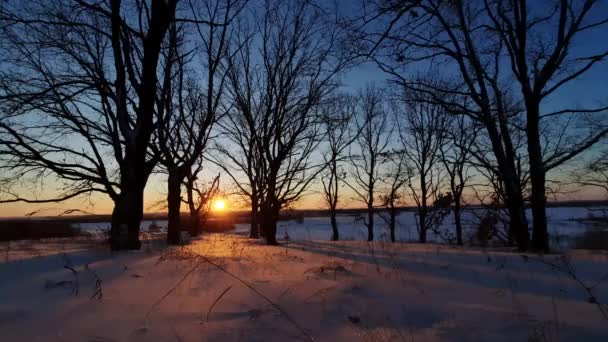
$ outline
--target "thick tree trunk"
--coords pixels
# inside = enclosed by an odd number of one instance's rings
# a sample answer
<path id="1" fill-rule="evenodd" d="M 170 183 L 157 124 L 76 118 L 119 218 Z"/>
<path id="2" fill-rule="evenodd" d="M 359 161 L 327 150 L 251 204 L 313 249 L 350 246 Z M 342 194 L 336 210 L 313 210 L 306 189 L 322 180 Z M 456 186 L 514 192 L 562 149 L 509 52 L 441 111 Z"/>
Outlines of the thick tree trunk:
<path id="1" fill-rule="evenodd" d="M 176 1 L 152 1 L 148 29 L 143 46 L 143 58 L 141 64 L 141 73 L 140 86 L 137 90 L 139 101 L 137 112 L 137 119 L 133 130 L 129 129 L 126 95 L 126 85 L 124 63 L 122 56 L 123 47 L 121 39 L 122 21 L 120 13 L 121 1 L 111 1 L 112 46 L 116 71 L 117 104 L 116 115 L 121 129 L 131 131 L 125 138 L 125 154 L 120 166 L 121 175 L 120 186 L 121 193 L 116 201 L 112 216 L 111 239 L 111 246 L 112 250 L 129 249 L 139 249 L 141 245 L 139 238 L 140 223 L 143 217 L 143 193 L 151 168 L 146 162 L 147 150 L 151 135 L 154 129 L 153 121 L 155 101 L 157 90 L 157 67 L 163 39 L 167 30 L 175 15 Z"/>
<path id="2" fill-rule="evenodd" d="M 147 179 L 145 168 L 135 162 L 131 159 L 125 159 L 125 163 L 121 168 L 121 182 L 120 193 L 118 197 L 115 201 L 115 205 L 113 210 L 110 235 L 111 250 L 136 250 L 141 247 L 141 243 L 139 239 L 140 225 L 143 218 L 143 206 L 144 190 Z"/>
<path id="3" fill-rule="evenodd" d="M 540 171 L 538 175 L 532 176 L 535 172 L 531 172 L 532 191 L 531 204 L 533 219 L 533 224 L 532 247 L 534 250 L 548 252 L 549 250 L 549 238 L 547 225 L 546 210 L 545 181 L 545 175 L 543 171 Z"/>
<path id="4" fill-rule="evenodd" d="M 273 219 L 269 219 L 269 221 L 267 225 L 266 224 L 267 233 L 265 238 L 268 245 L 278 245 L 278 243 L 276 239 L 277 225 L 277 220 Z"/>
<path id="5" fill-rule="evenodd" d="M 462 231 L 461 212 L 461 208 L 460 197 L 458 196 L 458 197 L 459 198 L 455 199 L 454 208 L 454 216 L 456 231 L 456 241 L 458 245 L 462 246 L 463 244 Z"/>
<path id="6" fill-rule="evenodd" d="M 140 224 L 143 217 L 143 189 L 140 194 L 136 189 L 132 189 L 124 187 L 119 198 L 115 203 L 112 215 L 110 238 L 111 250 L 137 250 L 141 247 L 141 243 L 139 239 L 139 234 Z"/>
<path id="7" fill-rule="evenodd" d="M 259 224 L 259 230 L 261 235 L 266 241 L 268 245 L 278 245 L 276 238 L 277 228 L 277 222 L 279 217 L 279 213 L 280 209 L 276 203 L 268 199 L 264 199 L 266 200 L 259 204 L 259 215 L 257 215 L 257 221 Z"/>
<path id="8" fill-rule="evenodd" d="M 538 251 L 549 251 L 549 242 L 546 213 L 546 205 L 545 182 L 546 174 L 543 161 L 542 150 L 539 133 L 539 105 L 535 102 L 526 102 L 527 112 L 527 124 L 526 128 L 531 186 L 531 204 L 533 219 L 533 225 L 532 248 Z"/>
<path id="9" fill-rule="evenodd" d="M 262 220 L 263 224 L 262 230 L 264 231 L 264 236 L 268 245 L 279 245 L 276 239 L 278 216 L 278 210 L 273 208 L 264 212 Z"/>
<path id="10" fill-rule="evenodd" d="M 426 243 L 427 239 L 427 235 L 426 218 L 427 214 L 426 209 L 424 206 L 419 212 L 419 242 L 422 243 Z"/>
<path id="11" fill-rule="evenodd" d="M 508 203 L 506 203 L 509 215 L 510 224 L 510 228 L 512 232 L 519 250 L 524 251 L 529 248 L 529 234 L 527 221 L 525 213 L 525 207 L 523 198 L 520 189 L 514 190 L 510 189 L 508 195 Z"/>
<path id="12" fill-rule="evenodd" d="M 507 203 L 507 209 L 509 213 L 509 217 L 510 227 L 517 246 L 520 251 L 528 250 L 530 243 L 530 232 L 528 232 L 528 221 L 526 218 L 526 211 L 523 198 L 519 190 L 514 193 L 511 191 L 509 203 Z"/>
<path id="13" fill-rule="evenodd" d="M 176 245 L 180 243 L 180 232 L 181 228 L 180 223 L 181 191 L 181 185 L 184 177 L 180 177 L 179 172 L 170 170 L 168 180 L 168 194 L 167 198 L 168 208 L 168 220 L 167 243 L 172 245 Z"/>
<path id="14" fill-rule="evenodd" d="M 339 234 L 337 222 L 336 217 L 336 212 L 335 208 L 330 208 L 330 219 L 332 230 L 332 241 L 338 241 L 339 239 Z"/>
<path id="15" fill-rule="evenodd" d="M 515 238 L 517 244 L 520 251 L 524 251 L 528 249 L 529 245 L 529 235 L 527 222 L 525 214 L 525 209 L 519 177 L 516 168 L 514 152 L 510 137 L 501 135 L 498 131 L 495 121 L 486 122 L 486 127 L 498 165 L 498 169 L 504 189 L 505 195 L 505 204 L 509 213 L 509 220 L 510 230 Z M 508 128 L 502 117 L 501 129 L 508 135 Z M 502 148 L 504 140 L 506 147 Z"/>

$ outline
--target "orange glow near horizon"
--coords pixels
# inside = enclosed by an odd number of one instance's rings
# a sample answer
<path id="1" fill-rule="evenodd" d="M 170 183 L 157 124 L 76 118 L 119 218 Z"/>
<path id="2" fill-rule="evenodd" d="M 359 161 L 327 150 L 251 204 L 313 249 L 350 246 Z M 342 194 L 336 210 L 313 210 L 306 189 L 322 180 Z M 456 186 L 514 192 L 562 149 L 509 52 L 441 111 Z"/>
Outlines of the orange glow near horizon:
<path id="1" fill-rule="evenodd" d="M 0 218 L 15 217 L 22 217 L 29 214 L 36 213 L 32 216 L 55 216 L 67 210 L 74 209 L 79 209 L 95 215 L 111 215 L 114 204 L 107 195 L 95 194 L 85 198 L 74 198 L 61 203 L 30 204 L 24 203 L 10 203 L 0 204 Z M 556 200 L 562 201 L 579 200 L 607 200 L 605 192 L 598 188 L 578 187 L 571 192 L 558 193 Z M 249 206 L 239 197 L 234 195 L 213 198 L 211 209 L 214 213 L 226 212 L 230 210 L 249 210 Z M 319 190 L 293 204 L 295 209 L 309 209 L 313 210 L 326 208 Z M 147 208 L 154 203 L 158 202 L 160 198 L 164 198 L 163 192 L 165 188 L 163 183 L 152 181 L 146 189 L 144 208 Z M 345 190 L 342 196 L 342 208 L 364 208 L 361 203 L 350 199 L 354 197 L 351 191 Z M 219 199 L 224 202 L 223 210 L 216 204 Z M 406 197 L 407 202 L 411 203 L 410 198 Z M 149 212 L 155 212 L 154 209 L 148 209 Z M 476 203 L 471 198 L 469 203 Z M 182 210 L 187 211 L 185 205 Z M 83 213 L 74 213 L 75 216 Z"/>
<path id="2" fill-rule="evenodd" d="M 225 210 L 226 208 L 226 202 L 224 199 L 220 198 L 214 200 L 213 207 L 214 210 L 220 212 Z"/>

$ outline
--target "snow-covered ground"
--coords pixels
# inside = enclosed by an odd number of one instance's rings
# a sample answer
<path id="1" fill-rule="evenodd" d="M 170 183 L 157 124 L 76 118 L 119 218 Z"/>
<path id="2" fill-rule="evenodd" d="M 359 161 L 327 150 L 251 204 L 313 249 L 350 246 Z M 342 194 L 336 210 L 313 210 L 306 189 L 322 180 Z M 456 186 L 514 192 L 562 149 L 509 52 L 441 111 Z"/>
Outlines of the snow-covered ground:
<path id="1" fill-rule="evenodd" d="M 274 341 L 306 340 L 331 341 L 608 341 L 608 307 L 601 304 L 608 302 L 608 253 L 578 251 L 562 256 L 527 256 L 486 250 L 462 249 L 448 246 L 354 241 L 291 241 L 278 247 L 270 247 L 234 234 L 206 235 L 187 246 L 168 249 L 153 241 L 146 241 L 141 251 L 112 253 L 104 247 L 86 242 L 54 241 L 44 248 L 45 242 L 13 244 L 11 249 L 2 250 L 0 262 L 0 341 Z"/>

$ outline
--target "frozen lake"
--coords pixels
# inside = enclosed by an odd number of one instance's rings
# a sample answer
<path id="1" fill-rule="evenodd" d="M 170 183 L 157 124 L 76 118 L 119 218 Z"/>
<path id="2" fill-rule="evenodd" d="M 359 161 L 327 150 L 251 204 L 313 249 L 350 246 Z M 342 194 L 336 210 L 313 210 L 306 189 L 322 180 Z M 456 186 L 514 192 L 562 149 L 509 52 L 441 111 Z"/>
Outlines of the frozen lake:
<path id="1" fill-rule="evenodd" d="M 551 234 L 554 246 L 566 247 L 572 237 L 582 234 L 588 226 L 580 221 L 595 216 L 604 215 L 608 211 L 608 207 L 552 207 L 547 209 L 549 232 Z M 279 221 L 277 237 L 281 239 L 287 236 L 293 240 L 329 240 L 331 236 L 331 228 L 329 217 L 306 217 L 302 220 Z M 341 240 L 365 240 L 367 236 L 367 230 L 360 215 L 339 215 L 337 219 Z M 399 241 L 417 241 L 416 217 L 413 211 L 405 211 L 399 214 L 397 221 L 396 236 Z M 465 209 L 463 213 L 463 225 L 465 242 L 473 235 L 479 221 L 479 217 L 483 215 L 485 209 Z M 389 234 L 387 225 L 382 218 L 376 215 L 375 222 L 375 239 L 389 241 Z M 109 229 L 109 223 L 85 223 L 77 224 L 76 227 L 89 231 L 101 231 Z M 454 216 L 450 213 L 445 219 L 439 229 L 442 234 L 449 233 L 453 234 L 454 228 Z M 161 220 L 157 221 L 142 221 L 142 231 L 148 231 L 151 226 L 156 226 L 162 229 L 166 229 L 167 221 Z M 446 240 L 441 236 L 429 231 L 428 236 L 428 241 L 439 242 Z M 235 232 L 247 232 L 249 228 L 249 223 L 235 224 Z M 529 209 L 527 215 L 529 223 L 531 220 L 531 213 Z"/>
<path id="2" fill-rule="evenodd" d="M 559 244 L 566 243 L 572 238 L 585 232 L 587 225 L 580 221 L 591 217 L 603 215 L 608 209 L 607 207 L 553 207 L 547 209 L 549 231 L 555 243 Z M 332 234 L 329 217 L 307 217 L 302 221 L 283 221 L 279 222 L 277 237 L 282 238 L 287 235 L 294 240 L 329 240 Z M 342 215 L 337 218 L 341 240 L 365 240 L 367 236 L 367 229 L 359 215 Z M 416 224 L 416 217 L 414 211 L 406 211 L 399 214 L 397 219 L 396 238 L 400 241 L 417 241 L 418 235 Z M 462 219 L 465 243 L 474 234 L 479 222 L 479 217 L 483 215 L 483 209 L 468 209 L 463 212 Z M 374 227 L 375 239 L 388 241 L 390 237 L 388 226 L 383 219 L 376 215 Z M 453 216 L 451 212 L 444 220 L 439 229 L 440 234 L 453 233 L 455 229 Z M 446 240 L 441 236 L 429 231 L 427 239 L 432 242 L 442 242 Z M 249 224 L 236 224 L 236 232 L 249 231 Z M 529 224 L 531 221 L 531 213 L 528 209 L 527 214 Z"/>

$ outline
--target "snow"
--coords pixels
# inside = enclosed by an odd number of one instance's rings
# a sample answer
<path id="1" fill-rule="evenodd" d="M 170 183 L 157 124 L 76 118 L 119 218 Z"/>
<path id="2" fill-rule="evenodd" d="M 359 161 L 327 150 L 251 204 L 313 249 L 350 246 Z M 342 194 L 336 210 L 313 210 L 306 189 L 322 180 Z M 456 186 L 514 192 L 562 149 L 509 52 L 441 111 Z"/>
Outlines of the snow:
<path id="1" fill-rule="evenodd" d="M 168 248 L 154 240 L 146 240 L 141 251 L 112 253 L 104 246 L 90 242 L 66 240 L 15 244 L 0 253 L 0 335 L 3 341 L 278 341 L 315 339 L 321 341 L 574 341 L 607 341 L 608 324 L 598 305 L 589 301 L 592 294 L 598 303 L 608 303 L 608 253 L 579 251 L 541 257 L 530 255 L 525 258 L 515 253 L 497 250 L 463 249 L 444 245 L 351 241 L 334 242 L 302 240 L 285 242 L 279 247 L 266 246 L 236 234 L 208 234 L 186 246 Z M 322 219 L 305 219 L 311 235 L 324 224 Z M 236 276 L 278 306 L 271 304 L 232 275 Z M 103 295 L 101 299 L 90 298 L 100 288 Z M 588 293 L 579 281 L 593 289 Z M 221 266 L 228 274 L 205 260 Z M 76 277 L 66 264 L 78 272 Z M 73 286 L 78 279 L 78 294 Z M 575 279 L 564 270 L 570 270 Z"/>

